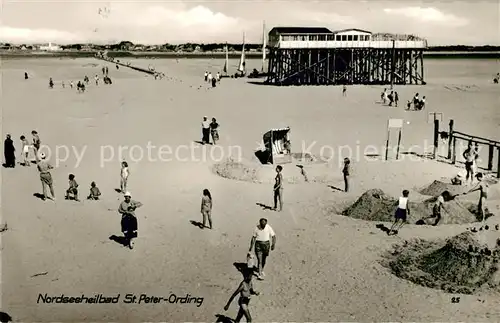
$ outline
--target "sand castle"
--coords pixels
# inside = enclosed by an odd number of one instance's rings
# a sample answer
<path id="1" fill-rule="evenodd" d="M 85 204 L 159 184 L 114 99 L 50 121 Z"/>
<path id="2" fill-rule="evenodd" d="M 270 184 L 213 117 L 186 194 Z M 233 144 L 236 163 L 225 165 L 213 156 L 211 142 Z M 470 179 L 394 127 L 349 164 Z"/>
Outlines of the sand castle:
<path id="1" fill-rule="evenodd" d="M 500 245 L 491 250 L 477 241 L 477 235 L 470 232 L 464 232 L 444 241 L 429 241 L 418 239 L 404 245 L 397 245 L 393 252 L 387 253 L 382 263 L 385 267 L 389 268 L 394 275 L 426 287 L 441 289 L 450 293 L 472 294 L 480 290 L 489 289 L 500 291 L 500 276 L 498 275 L 500 255 Z"/>

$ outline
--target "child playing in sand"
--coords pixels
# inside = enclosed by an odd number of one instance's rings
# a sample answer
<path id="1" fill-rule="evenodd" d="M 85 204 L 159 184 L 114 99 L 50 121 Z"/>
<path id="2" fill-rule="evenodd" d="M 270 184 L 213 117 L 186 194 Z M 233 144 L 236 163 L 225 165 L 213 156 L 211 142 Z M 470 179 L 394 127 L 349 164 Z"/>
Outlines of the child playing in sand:
<path id="1" fill-rule="evenodd" d="M 406 221 L 407 223 L 407 216 L 410 215 L 410 212 L 408 200 L 409 192 L 408 190 L 405 190 L 402 192 L 403 196 L 399 198 L 398 207 L 395 213 L 395 220 L 391 228 L 387 233 L 389 235 L 393 234 L 396 235 L 398 234 L 398 230 L 403 226 Z"/>
<path id="2" fill-rule="evenodd" d="M 121 177 L 120 184 L 121 192 L 123 193 L 127 191 L 127 183 L 129 174 L 128 163 L 125 161 L 123 161 L 121 165 Z"/>
<path id="3" fill-rule="evenodd" d="M 23 134 L 20 138 L 22 147 L 22 154 L 21 158 L 23 161 L 24 166 L 30 166 L 31 164 L 28 160 L 29 150 L 30 146 L 28 141 L 24 135 Z"/>
<path id="4" fill-rule="evenodd" d="M 348 192 L 349 188 L 349 184 L 350 166 L 350 159 L 348 158 L 344 158 L 344 166 L 342 171 L 344 179 L 345 188 L 345 192 Z"/>
<path id="5" fill-rule="evenodd" d="M 439 195 L 433 207 L 433 215 L 432 217 L 436 219 L 434 223 L 431 225 L 436 226 L 437 226 L 442 217 L 440 212 L 444 209 L 445 211 L 444 204 L 445 201 L 450 199 L 450 194 L 448 191 L 444 191 L 441 195 Z"/>
<path id="6" fill-rule="evenodd" d="M 90 193 L 88 197 L 86 198 L 89 200 L 99 200 L 101 193 L 97 186 L 95 182 L 92 182 L 91 184 Z"/>
<path id="7" fill-rule="evenodd" d="M 79 201 L 78 196 L 78 185 L 75 179 L 75 175 L 71 174 L 69 176 L 69 187 L 66 193 L 65 199 L 67 200 L 70 199 L 70 194 L 72 194 L 74 198 L 75 201 Z"/>

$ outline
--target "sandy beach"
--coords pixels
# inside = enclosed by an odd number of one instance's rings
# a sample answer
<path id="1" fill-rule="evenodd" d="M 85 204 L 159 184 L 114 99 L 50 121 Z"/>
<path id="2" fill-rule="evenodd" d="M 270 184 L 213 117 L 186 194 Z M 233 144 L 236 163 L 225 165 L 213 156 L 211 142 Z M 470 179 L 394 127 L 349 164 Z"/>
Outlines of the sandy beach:
<path id="1" fill-rule="evenodd" d="M 20 59 L 2 59 L 1 77 L 2 135 L 11 134 L 19 156 L 21 134 L 31 140 L 31 130 L 37 130 L 52 162 L 57 201 L 43 201 L 32 195 L 42 190 L 36 166 L 1 169 L 1 223 L 8 223 L 8 230 L 1 233 L 1 310 L 8 313 L 18 322 L 110 322 L 165 321 L 216 322 L 218 315 L 236 317 L 236 300 L 227 312 L 222 308 L 243 278 L 233 264 L 245 262 L 251 236 L 259 218 L 266 217 L 277 235 L 277 246 L 268 259 L 265 281 L 253 281 L 261 296 L 253 296 L 249 307 L 255 322 L 322 321 L 500 321 L 500 289 L 482 290 L 471 295 L 446 293 L 442 290 L 424 287 L 393 275 L 380 260 L 395 245 L 417 238 L 431 241 L 456 236 L 475 224 L 445 224 L 434 227 L 408 224 L 395 236 L 388 236 L 375 226 L 383 222 L 361 220 L 341 215 L 343 211 L 368 190 L 378 188 L 395 199 L 407 188 L 413 202 L 430 198 L 418 192 L 436 180 L 448 183 L 463 167 L 461 156 L 455 166 L 440 157 L 438 162 L 407 153 L 425 154 L 432 151 L 433 122 L 429 112 L 442 112 L 441 131 L 447 131 L 450 118 L 455 121 L 455 130 L 499 141 L 498 84 L 492 84 L 492 76 L 498 72 L 498 60 L 425 60 L 425 86 L 394 86 L 401 100 L 397 109 L 378 103 L 384 86 L 347 86 L 347 97 L 342 96 L 342 86 L 273 87 L 249 83 L 250 79 L 222 79 L 215 89 L 202 80 L 204 71 L 221 72 L 224 59 L 132 59 L 132 64 L 146 68 L 151 64 L 168 77 L 158 80 L 133 70 L 108 64 L 113 85 L 94 85 L 93 78 L 106 63 L 91 58 L 71 59 Z M 293 152 L 306 151 L 324 161 L 303 166 L 311 180 L 305 183 L 296 162 L 284 165 L 284 212 L 269 211 L 257 204 L 272 206 L 273 165 L 260 165 L 254 154 L 267 130 L 290 126 Z M 120 161 L 127 160 L 130 167 L 129 189 L 133 199 L 145 204 L 137 211 L 140 234 L 132 251 L 108 238 L 120 234 L 120 217 L 117 210 L 123 195 L 114 191 L 119 187 Z M 39 294 L 53 296 L 103 295 L 110 298 L 120 294 L 119 304 L 38 304 Z M 123 304 L 126 294 L 156 296 L 203 297 L 203 304 Z M 82 200 L 88 193 L 91 181 L 95 181 L 102 192 L 102 200 L 78 202 L 63 200 L 70 172 L 76 175 Z M 492 229 L 500 220 L 500 185 L 491 183 L 487 206 L 495 216 L 489 218 L 488 244 L 493 249 L 500 232 Z M 400 159 L 395 161 L 396 132 L 392 134 L 390 160 L 383 160 L 389 118 L 404 119 Z M 201 230 L 189 221 L 201 221 L 200 200 L 205 187 L 212 191 L 214 230 Z M 200 146 L 202 116 L 215 117 L 220 124 L 220 141 L 217 146 Z M 234 179 L 220 177 L 213 169 L 231 157 L 253 175 L 234 171 Z M 352 189 L 348 194 L 338 190 L 344 186 L 341 169 L 344 156 L 352 159 Z M 404 111 L 405 103 L 417 92 L 427 97 L 425 111 Z M 83 95 L 68 87 L 87 74 L 92 81 Z M 464 204 L 478 201 L 478 192 L 456 198 Z M 479 167 L 487 167 L 487 148 L 481 146 Z M 247 71 L 261 67 L 261 60 L 247 60 Z M 235 73 L 238 61 L 234 58 L 228 72 Z M 445 156 L 448 148 L 441 143 L 439 155 Z M 55 82 L 54 90 L 47 87 L 50 76 Z M 452 303 L 452 297 L 460 297 L 459 303 Z M 24 71 L 31 76 L 24 81 Z"/>

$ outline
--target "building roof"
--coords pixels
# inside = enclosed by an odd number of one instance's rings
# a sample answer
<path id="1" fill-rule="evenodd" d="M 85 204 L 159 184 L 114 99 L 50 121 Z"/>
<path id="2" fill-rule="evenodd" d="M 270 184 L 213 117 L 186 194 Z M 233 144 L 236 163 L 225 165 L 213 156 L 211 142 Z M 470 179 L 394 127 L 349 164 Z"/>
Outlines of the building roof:
<path id="1" fill-rule="evenodd" d="M 360 29 L 355 28 L 351 28 L 349 29 L 345 29 L 333 31 L 333 33 L 338 34 L 336 33 L 341 33 L 351 31 L 356 31 L 366 33 L 372 34 L 372 32 Z"/>
<path id="2" fill-rule="evenodd" d="M 286 34 L 317 33 L 332 33 L 332 31 L 327 28 L 323 27 L 273 27 L 269 33 L 273 33 L 274 32 L 282 34 Z"/>

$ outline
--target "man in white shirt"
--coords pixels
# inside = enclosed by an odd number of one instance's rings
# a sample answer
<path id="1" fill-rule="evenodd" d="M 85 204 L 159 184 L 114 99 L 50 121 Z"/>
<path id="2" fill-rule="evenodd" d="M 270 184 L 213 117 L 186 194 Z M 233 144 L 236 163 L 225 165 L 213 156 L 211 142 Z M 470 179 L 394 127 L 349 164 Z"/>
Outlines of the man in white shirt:
<path id="1" fill-rule="evenodd" d="M 255 253 L 257 257 L 258 263 L 258 275 L 256 279 L 263 280 L 264 274 L 263 270 L 266 264 L 266 260 L 269 255 L 270 250 L 274 250 L 276 242 L 276 236 L 271 226 L 267 225 L 267 219 L 261 218 L 258 225 L 255 229 L 252 237 L 249 252 L 250 254 L 255 245 Z"/>
<path id="2" fill-rule="evenodd" d="M 210 142 L 210 122 L 209 122 L 207 117 L 206 116 L 203 118 L 202 125 L 202 143 L 205 144 L 209 144 Z"/>

